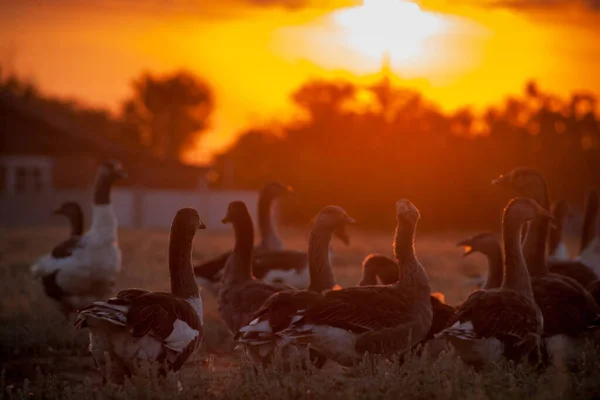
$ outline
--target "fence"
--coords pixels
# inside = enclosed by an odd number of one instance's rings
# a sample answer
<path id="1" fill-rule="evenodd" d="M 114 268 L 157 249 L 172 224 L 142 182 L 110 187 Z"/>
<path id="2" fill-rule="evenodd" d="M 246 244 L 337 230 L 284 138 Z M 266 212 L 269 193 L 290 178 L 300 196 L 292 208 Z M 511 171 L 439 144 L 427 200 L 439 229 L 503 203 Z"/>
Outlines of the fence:
<path id="1" fill-rule="evenodd" d="M 120 227 L 147 227 L 168 228 L 177 210 L 184 207 L 192 207 L 198 211 L 203 222 L 213 230 L 227 230 L 227 226 L 221 224 L 221 220 L 225 215 L 229 202 L 236 200 L 245 201 L 255 221 L 256 217 L 257 201 L 258 193 L 253 191 L 186 191 L 134 189 L 115 189 L 112 194 L 111 199 Z M 91 206 L 92 192 L 88 190 L 62 190 L 48 193 L 26 194 L 16 194 L 12 195 L 0 194 L 0 226 L 31 226 L 65 224 L 64 220 L 52 214 L 53 210 L 65 201 L 76 201 L 83 207 L 87 227 L 91 217 Z"/>

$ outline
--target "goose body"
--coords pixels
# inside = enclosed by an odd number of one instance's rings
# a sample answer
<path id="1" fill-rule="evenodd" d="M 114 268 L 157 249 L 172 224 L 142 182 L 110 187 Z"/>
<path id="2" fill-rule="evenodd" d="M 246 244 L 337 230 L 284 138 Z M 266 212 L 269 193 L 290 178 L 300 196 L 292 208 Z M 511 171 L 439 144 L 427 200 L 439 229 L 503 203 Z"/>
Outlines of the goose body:
<path id="1" fill-rule="evenodd" d="M 531 222 L 523 245 L 527 267 L 531 276 L 531 283 L 535 301 L 543 314 L 544 324 L 543 334 L 548 339 L 557 335 L 563 335 L 574 345 L 584 333 L 599 326 L 600 320 L 600 309 L 590 294 L 580 282 L 565 275 L 552 273 L 557 264 L 546 263 L 546 240 L 548 229 L 548 218 L 542 218 L 538 216 Z M 549 210 L 549 195 L 545 180 L 539 172 L 526 168 L 518 168 L 500 177 L 497 183 L 510 185 L 520 193 L 538 202 L 544 209 Z M 581 263 L 565 260 L 562 264 L 567 273 Z M 548 349 L 550 359 L 554 362 L 563 355 L 552 352 L 552 345 Z M 562 354 L 569 354 L 569 351 L 561 351 Z"/>
<path id="2" fill-rule="evenodd" d="M 83 236 L 73 235 L 66 241 L 55 247 L 51 253 L 41 258 L 31 267 L 32 275 L 43 283 L 44 289 L 47 295 L 57 302 L 60 308 L 66 316 L 94 301 L 102 298 L 111 293 L 113 289 L 116 277 L 121 268 L 121 254 L 117 241 L 117 221 L 110 200 L 110 192 L 113 182 L 126 176 L 118 162 L 106 162 L 99 168 L 94 195 L 91 227 Z"/>
<path id="3" fill-rule="evenodd" d="M 522 253 L 520 241 L 520 230 L 524 223 L 538 215 L 549 215 L 536 203 L 530 199 L 515 199 L 510 202 L 504 211 L 503 224 L 503 234 L 506 257 L 503 282 L 500 287 L 480 290 L 473 293 L 463 302 L 449 322 L 447 327 L 436 336 L 445 338 L 456 350 L 458 355 L 465 363 L 477 365 L 498 361 L 509 353 L 509 349 L 518 345 L 529 335 L 541 335 L 543 327 L 543 316 L 535 302 L 527 269 Z"/>
<path id="4" fill-rule="evenodd" d="M 252 272 L 254 277 L 268 284 L 277 285 L 286 285 L 298 289 L 306 289 L 310 284 L 310 278 L 308 268 L 308 257 L 307 252 L 285 249 L 274 225 L 272 215 L 272 209 L 274 200 L 283 195 L 290 192 L 291 188 L 285 186 L 278 182 L 271 182 L 262 189 L 259 195 L 258 215 L 259 219 L 259 230 L 262 239 L 259 245 L 255 247 L 252 268 Z M 219 285 L 223 275 L 223 269 L 231 252 L 228 252 L 206 261 L 194 268 L 196 280 L 202 287 L 207 289 L 216 296 L 219 291 Z M 349 240 L 347 233 L 343 227 L 334 234 L 348 246 Z M 329 256 L 333 258 L 333 252 L 329 249 Z"/>
<path id="5" fill-rule="evenodd" d="M 353 365 L 361 360 L 365 352 L 384 354 L 405 351 L 424 339 L 431 325 L 432 317 L 429 283 L 428 276 L 414 254 L 414 233 L 419 214 L 417 209 L 408 200 L 401 200 L 396 203 L 397 225 L 393 251 L 398 261 L 399 279 L 395 284 L 384 286 L 364 286 L 325 292 L 323 296 L 308 307 L 298 310 L 291 318 L 291 326 L 278 334 L 283 344 L 307 345 L 326 357 L 346 366 Z"/>
<path id="6" fill-rule="evenodd" d="M 124 376 L 135 374 L 141 361 L 160 362 L 169 370 L 177 371 L 199 347 L 203 334 L 203 317 L 202 302 L 193 275 L 191 261 L 191 245 L 196 230 L 205 228 L 194 209 L 183 209 L 178 212 L 173 221 L 169 247 L 169 266 L 171 282 L 171 293 L 146 291 L 141 289 L 130 289 L 119 292 L 116 296 L 105 301 L 97 301 L 80 311 L 76 325 L 78 329 L 89 328 L 90 351 L 101 373 L 107 372 L 104 378 L 111 381 L 120 382 Z"/>
<path id="7" fill-rule="evenodd" d="M 315 219 L 309 235 L 309 247 L 308 251 L 309 259 L 310 283 L 308 290 L 287 290 L 273 294 L 252 317 L 250 322 L 240 329 L 237 340 L 248 349 L 258 349 L 265 356 L 261 358 L 253 357 L 254 363 L 258 361 L 263 364 L 274 351 L 278 341 L 277 334 L 290 327 L 292 323 L 298 321 L 297 312 L 311 306 L 321 299 L 323 291 L 333 289 L 336 285 L 328 254 L 329 243 L 335 229 L 354 221 L 344 210 L 336 206 L 328 206 L 323 208 Z M 307 350 L 304 346 L 284 346 L 283 354 L 295 353 L 300 357 L 305 358 Z M 325 358 L 313 353 L 311 357 L 317 366 L 323 365 Z"/>

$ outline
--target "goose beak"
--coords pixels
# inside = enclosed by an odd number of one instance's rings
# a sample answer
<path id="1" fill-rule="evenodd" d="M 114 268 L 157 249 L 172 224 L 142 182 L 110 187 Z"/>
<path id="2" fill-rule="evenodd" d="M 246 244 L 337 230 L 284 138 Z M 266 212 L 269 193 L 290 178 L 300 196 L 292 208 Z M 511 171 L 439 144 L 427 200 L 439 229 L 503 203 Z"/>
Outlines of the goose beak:
<path id="1" fill-rule="evenodd" d="M 222 224 L 226 224 L 231 222 L 231 221 L 228 215 L 227 215 L 221 220 Z"/>
<path id="2" fill-rule="evenodd" d="M 124 179 L 128 178 L 128 174 L 122 169 L 120 170 L 115 171 L 116 174 L 119 179 Z"/>
<path id="3" fill-rule="evenodd" d="M 471 243 L 469 239 L 464 240 L 460 241 L 457 243 L 457 247 L 464 247 L 464 250 L 463 257 L 466 257 L 471 254 L 475 252 L 475 251 L 471 245 Z"/>
<path id="4" fill-rule="evenodd" d="M 345 220 L 346 223 L 350 224 L 354 224 L 356 223 L 355 219 L 351 217 L 348 215 L 346 215 Z"/>
<path id="5" fill-rule="evenodd" d="M 286 188 L 286 189 L 288 193 L 293 193 L 294 191 L 293 187 L 289 185 Z"/>
<path id="6" fill-rule="evenodd" d="M 52 214 L 59 215 L 63 214 L 63 212 L 62 208 L 57 208 L 52 211 Z"/>
<path id="7" fill-rule="evenodd" d="M 339 228 L 334 231 L 335 236 L 336 236 L 343 242 L 345 246 L 349 246 L 350 244 L 350 239 L 348 234 L 344 226 L 340 226 Z"/>
<path id="8" fill-rule="evenodd" d="M 500 185 L 508 183 L 510 180 L 510 176 L 508 175 L 500 175 L 500 176 L 492 181 L 492 185 Z"/>
<path id="9" fill-rule="evenodd" d="M 198 228 L 198 230 L 201 230 L 206 229 L 206 225 L 202 222 L 200 222 Z"/>

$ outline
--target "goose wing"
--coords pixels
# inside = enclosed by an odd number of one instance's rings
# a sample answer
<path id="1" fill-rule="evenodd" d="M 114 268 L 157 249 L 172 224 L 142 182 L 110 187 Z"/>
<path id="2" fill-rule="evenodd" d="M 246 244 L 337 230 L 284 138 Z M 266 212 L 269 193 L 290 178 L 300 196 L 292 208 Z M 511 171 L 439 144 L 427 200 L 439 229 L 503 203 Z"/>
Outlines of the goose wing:
<path id="1" fill-rule="evenodd" d="M 544 318 L 544 331 L 545 335 L 565 334 L 576 335 L 589 327 L 598 323 L 600 312 L 598 306 L 588 291 L 575 280 L 558 274 L 548 274 L 542 277 L 536 277 L 532 279 L 532 287 L 535 300 L 539 307 Z"/>
<path id="2" fill-rule="evenodd" d="M 594 271 L 587 265 L 583 262 L 574 260 L 570 260 L 548 259 L 547 264 L 550 271 L 552 273 L 566 276 L 578 282 L 583 286 L 585 286 L 599 278 Z"/>
<path id="3" fill-rule="evenodd" d="M 308 256 L 306 252 L 291 250 L 281 250 L 277 251 L 267 251 L 255 254 L 253 265 L 253 274 L 257 279 L 261 279 L 270 271 L 275 269 L 284 270 L 294 270 L 299 271 L 307 267 L 308 263 Z"/>
<path id="4" fill-rule="evenodd" d="M 411 321 L 411 315 L 408 311 L 410 307 L 410 302 L 398 294 L 397 290 L 389 287 L 381 286 L 364 286 L 334 291 L 327 291 L 321 300 L 301 314 L 302 318 L 296 324 L 302 324 L 325 325 L 342 329 L 359 334 L 371 331 L 375 331 L 387 328 L 392 328 Z"/>
<path id="5" fill-rule="evenodd" d="M 515 292 L 507 290 L 482 290 L 473 293 L 460 307 L 454 316 L 449 320 L 448 325 L 440 334 L 460 337 L 464 339 L 474 339 L 495 337 L 500 339 L 509 338 L 522 338 L 529 332 L 539 333 L 541 328 L 541 320 L 537 312 L 535 302 Z"/>

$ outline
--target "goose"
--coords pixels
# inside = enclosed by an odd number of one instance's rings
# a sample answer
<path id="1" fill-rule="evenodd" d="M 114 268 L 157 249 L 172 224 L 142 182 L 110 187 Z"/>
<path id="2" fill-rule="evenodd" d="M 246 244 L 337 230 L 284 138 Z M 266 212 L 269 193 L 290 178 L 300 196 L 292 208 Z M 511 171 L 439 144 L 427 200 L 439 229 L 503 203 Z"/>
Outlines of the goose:
<path id="1" fill-rule="evenodd" d="M 218 309 L 223 320 L 231 332 L 235 335 L 241 327 L 245 326 L 253 315 L 271 295 L 281 290 L 290 289 L 290 287 L 281 285 L 270 285 L 254 278 L 252 274 L 252 267 L 254 232 L 252 219 L 245 203 L 241 201 L 234 201 L 229 204 L 226 216 L 222 220 L 222 224 L 231 223 L 234 229 L 235 237 L 235 243 L 234 248 L 227 260 L 223 271 L 223 275 L 218 295 Z"/>
<path id="2" fill-rule="evenodd" d="M 582 262 L 593 270 L 597 277 L 597 279 L 600 279 L 600 239 L 597 234 L 598 226 L 598 210 L 600 206 L 600 201 L 598 193 L 595 189 L 590 189 L 587 194 L 585 207 L 584 222 L 582 230 L 580 253 L 578 260 Z"/>
<path id="3" fill-rule="evenodd" d="M 164 363 L 160 372 L 179 370 L 193 353 L 199 348 L 203 335 L 203 310 L 199 290 L 194 279 L 191 261 L 192 242 L 196 231 L 205 227 L 195 209 L 183 208 L 176 213 L 171 226 L 168 259 L 171 288 L 171 292 L 154 292 L 141 289 L 129 289 L 121 291 L 114 297 L 104 301 L 97 301 L 80 311 L 75 325 L 77 329 L 88 328 L 90 341 L 89 349 L 98 368 L 106 381 L 119 383 L 126 376 L 130 376 L 138 371 L 139 363 L 143 361 Z"/>
<path id="4" fill-rule="evenodd" d="M 528 226 L 523 249 L 524 254 L 531 276 L 535 278 L 544 276 L 550 272 L 557 275 L 566 276 L 575 280 L 584 287 L 591 282 L 598 279 L 596 274 L 585 264 L 577 260 L 547 260 L 546 253 L 546 239 L 548 235 L 548 220 L 536 218 Z M 510 187 L 521 195 L 532 198 L 538 202 L 544 209 L 549 210 L 550 206 L 549 194 L 546 182 L 543 176 L 537 171 L 529 168 L 519 167 L 494 180 L 492 184 Z M 534 282 L 534 292 L 537 283 Z M 548 320 L 545 315 L 546 325 Z"/>
<path id="5" fill-rule="evenodd" d="M 424 339 L 430 328 L 432 320 L 429 280 L 426 272 L 416 257 L 414 250 L 414 235 L 417 222 L 420 216 L 418 210 L 410 201 L 403 199 L 396 203 L 397 226 L 394 241 L 394 254 L 398 262 L 399 281 L 391 285 L 361 286 L 325 292 L 322 298 L 307 306 L 297 310 L 293 316 L 291 326 L 279 333 L 280 345 L 294 344 L 299 345 L 306 345 L 328 358 L 344 366 L 352 366 L 361 361 L 365 352 L 387 354 L 405 351 Z"/>
<path id="6" fill-rule="evenodd" d="M 530 222 L 523 246 L 523 251 L 526 263 L 530 276 L 535 300 L 544 316 L 544 336 L 565 335 L 575 336 L 582 332 L 595 323 L 598 317 L 598 306 L 591 296 L 579 282 L 569 276 L 577 277 L 582 275 L 579 271 L 588 269 L 584 264 L 574 261 L 557 261 L 547 264 L 546 257 L 546 247 L 549 219 L 546 215 L 540 214 Z M 495 180 L 495 184 L 510 186 L 521 195 L 531 198 L 547 211 L 549 207 L 549 195 L 545 180 L 539 172 L 528 168 L 517 168 L 509 173 L 501 176 Z M 564 275 L 553 273 L 557 265 L 562 267 Z"/>
<path id="7" fill-rule="evenodd" d="M 362 276 L 358 286 L 365 286 L 381 284 L 385 285 L 389 285 L 398 281 L 398 264 L 388 257 L 380 254 L 370 254 L 363 260 L 362 269 Z M 430 340 L 445 327 L 450 318 L 455 312 L 454 308 L 446 303 L 444 294 L 439 292 L 435 292 L 431 294 L 431 305 L 433 314 L 431 328 L 426 336 L 426 340 Z"/>
<path id="8" fill-rule="evenodd" d="M 259 351 L 250 351 L 251 354 L 264 354 L 261 358 L 256 357 L 252 360 L 257 364 L 260 363 L 264 365 L 274 352 L 277 340 L 276 334 L 289 327 L 297 310 L 305 308 L 321 298 L 323 291 L 337 288 L 328 252 L 329 244 L 334 231 L 345 225 L 354 223 L 354 219 L 347 214 L 340 206 L 327 206 L 322 209 L 314 220 L 309 235 L 309 247 L 308 252 L 309 260 L 310 286 L 305 290 L 289 290 L 276 293 L 269 297 L 257 312 L 253 314 L 250 322 L 239 330 L 237 341 L 247 348 L 255 348 Z M 324 364 L 325 358 L 313 353 L 312 356 L 313 362 L 318 368 Z M 290 355 L 293 350 L 303 356 L 303 347 L 290 347 L 284 350 Z M 396 277 L 398 274 L 396 264 L 395 266 Z"/>
<path id="9" fill-rule="evenodd" d="M 110 199 L 111 188 L 116 181 L 127 176 L 120 163 L 116 161 L 107 161 L 100 165 L 96 178 L 92 211 L 92 223 L 90 229 L 78 241 L 74 238 L 54 249 L 52 253 L 41 258 L 31 267 L 33 277 L 42 281 L 45 291 L 49 297 L 56 301 L 67 320 L 71 313 L 87 305 L 95 300 L 104 298 L 112 292 L 116 276 L 120 270 L 121 264 L 121 254 L 117 241 L 117 222 Z"/>
<path id="10" fill-rule="evenodd" d="M 543 328 L 543 319 L 542 314 L 534 299 L 534 295 L 521 246 L 521 230 L 524 223 L 536 217 L 551 218 L 549 214 L 532 199 L 518 198 L 510 201 L 504 210 L 503 219 L 503 236 L 506 258 L 502 284 L 496 288 L 479 290 L 473 293 L 461 304 L 456 313 L 450 320 L 447 328 L 435 336 L 445 338 L 456 350 L 457 354 L 465 363 L 477 366 L 501 360 L 507 354 L 508 349 L 522 341 L 528 341 L 530 336 L 539 337 Z"/>
<path id="11" fill-rule="evenodd" d="M 291 187 L 285 186 L 279 182 L 272 182 L 264 186 L 259 195 L 258 213 L 259 217 L 259 229 L 262 239 L 261 243 L 255 248 L 252 271 L 254 277 L 270 284 L 284 284 L 299 289 L 305 289 L 310 283 L 308 264 L 308 256 L 306 252 L 302 251 L 284 249 L 272 219 L 272 209 L 273 201 L 284 194 L 292 191 Z M 222 278 L 223 269 L 230 253 L 228 252 L 206 261 L 194 268 L 196 279 L 201 286 L 215 296 L 218 296 L 220 282 Z M 341 227 L 333 233 L 347 246 L 349 245 L 349 237 L 345 228 Z"/>
<path id="12" fill-rule="evenodd" d="M 495 234 L 488 232 L 482 232 L 467 239 L 461 240 L 456 245 L 466 247 L 462 257 L 466 257 L 474 253 L 479 252 L 486 256 L 488 263 L 488 273 L 485 280 L 479 277 L 470 281 L 475 283 L 483 289 L 490 289 L 500 287 L 503 277 L 503 256 L 500 242 Z"/>
<path id="13" fill-rule="evenodd" d="M 564 226 L 569 215 L 569 210 L 568 203 L 564 200 L 557 200 L 552 207 L 552 214 L 557 226 L 551 228 L 549 236 L 549 257 L 554 260 L 569 260 L 568 250 L 563 239 Z"/>

